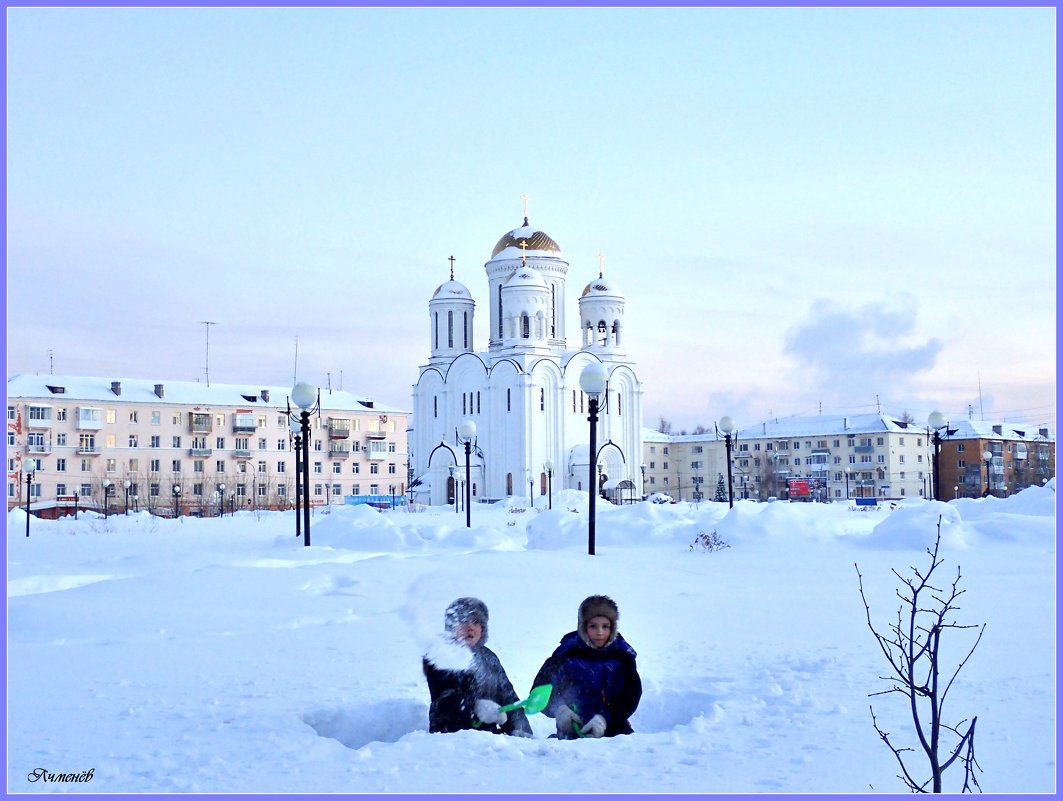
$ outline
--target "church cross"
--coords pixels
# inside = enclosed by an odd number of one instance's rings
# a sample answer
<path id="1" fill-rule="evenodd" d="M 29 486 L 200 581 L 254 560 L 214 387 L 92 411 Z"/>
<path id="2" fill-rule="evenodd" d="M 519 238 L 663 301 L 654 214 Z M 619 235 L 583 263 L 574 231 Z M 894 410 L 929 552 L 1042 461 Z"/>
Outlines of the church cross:
<path id="1" fill-rule="evenodd" d="M 522 250 L 522 265 L 526 265 L 526 255 L 527 241 L 523 239 L 520 242 L 520 246 Z"/>
<path id="2" fill-rule="evenodd" d="M 528 223 L 528 207 L 529 195 L 526 193 L 520 196 L 524 203 L 524 215 L 525 225 L 529 224 Z"/>
<path id="3" fill-rule="evenodd" d="M 454 265 L 455 257 L 451 256 L 449 257 L 450 265 L 450 280 L 453 281 L 454 279 Z"/>
<path id="4" fill-rule="evenodd" d="M 603 278 L 603 269 L 604 255 L 601 253 L 598 254 L 599 266 L 599 278 Z"/>

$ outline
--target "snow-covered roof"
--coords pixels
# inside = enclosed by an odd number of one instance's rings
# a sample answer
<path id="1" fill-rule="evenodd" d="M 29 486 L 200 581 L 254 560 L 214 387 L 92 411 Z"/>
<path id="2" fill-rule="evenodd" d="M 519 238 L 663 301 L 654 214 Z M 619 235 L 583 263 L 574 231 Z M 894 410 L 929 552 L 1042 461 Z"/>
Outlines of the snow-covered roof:
<path id="1" fill-rule="evenodd" d="M 848 415 L 778 418 L 739 428 L 734 435 L 739 439 L 788 439 L 810 436 L 857 436 L 862 434 L 899 433 L 927 434 L 926 424 L 910 423 L 904 425 L 900 415 L 894 416 L 878 413 Z M 1009 440 L 1054 439 L 1052 432 L 1046 430 L 1047 437 L 1041 433 L 1042 429 L 1035 425 L 1026 426 L 990 421 L 963 420 L 956 423 L 949 422 L 949 430 L 956 430 L 951 439 L 1000 439 Z M 692 442 L 718 438 L 714 430 L 702 434 L 668 435 L 644 428 L 643 439 L 647 442 Z"/>
<path id="2" fill-rule="evenodd" d="M 73 401 L 138 403 L 244 407 L 254 405 L 269 409 L 284 409 L 292 387 L 207 383 L 158 379 L 135 379 L 120 377 L 107 378 L 79 376 L 17 374 L 9 377 L 7 384 L 7 399 L 19 398 L 58 403 Z M 323 409 L 404 414 L 409 411 L 379 404 L 367 397 L 348 392 L 321 388 L 321 405 Z M 115 394 L 113 387 L 117 382 L 121 394 Z M 162 398 L 156 392 L 156 386 L 162 387 Z"/>
<path id="3" fill-rule="evenodd" d="M 525 287 L 546 288 L 546 283 L 538 271 L 528 266 L 522 266 L 515 271 L 505 284 L 505 288 Z"/>
<path id="4" fill-rule="evenodd" d="M 584 289 L 580 298 L 585 298 L 589 296 L 597 296 L 622 297 L 623 294 L 615 282 L 600 276 L 590 282 Z"/>
<path id="5" fill-rule="evenodd" d="M 448 299 L 472 299 L 472 295 L 466 286 L 454 280 L 449 280 L 438 287 L 433 294 L 432 299 L 439 299 L 443 300 Z"/>

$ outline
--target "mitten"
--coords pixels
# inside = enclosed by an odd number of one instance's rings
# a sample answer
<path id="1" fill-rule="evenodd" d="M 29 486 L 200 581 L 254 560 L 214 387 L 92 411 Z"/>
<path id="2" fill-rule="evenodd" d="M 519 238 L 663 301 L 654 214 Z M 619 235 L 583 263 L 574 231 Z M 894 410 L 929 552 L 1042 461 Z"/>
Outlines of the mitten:
<path id="1" fill-rule="evenodd" d="M 599 714 L 595 714 L 582 728 L 582 734 L 586 737 L 593 737 L 597 738 L 603 736 L 606 730 L 607 724 L 604 718 Z"/>
<path id="2" fill-rule="evenodd" d="M 562 705 L 556 710 L 555 717 L 557 735 L 559 739 L 570 739 L 576 737 L 576 732 L 573 724 L 582 725 L 582 720 L 571 708 L 566 705 Z"/>
<path id="3" fill-rule="evenodd" d="M 474 710 L 476 716 L 483 724 L 495 724 L 502 725 L 506 723 L 507 719 L 507 714 L 501 711 L 498 703 L 488 699 L 476 699 Z"/>

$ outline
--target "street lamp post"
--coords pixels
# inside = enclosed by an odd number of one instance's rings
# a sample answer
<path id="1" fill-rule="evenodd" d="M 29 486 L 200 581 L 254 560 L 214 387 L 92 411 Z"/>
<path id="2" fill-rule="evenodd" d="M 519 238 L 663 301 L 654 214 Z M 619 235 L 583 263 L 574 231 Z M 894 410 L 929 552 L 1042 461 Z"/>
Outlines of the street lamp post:
<path id="1" fill-rule="evenodd" d="M 851 468 L 846 467 L 844 473 L 845 471 L 846 483 L 846 494 L 847 502 L 850 498 L 849 480 L 851 473 Z"/>
<path id="2" fill-rule="evenodd" d="M 457 515 L 459 512 L 459 495 L 460 487 L 458 478 L 459 468 L 456 464 L 449 467 L 453 491 L 453 496 L 454 510 Z"/>
<path id="3" fill-rule="evenodd" d="M 113 484 L 110 480 L 105 479 L 102 484 L 104 493 L 103 506 L 103 511 L 105 518 L 108 516 L 109 510 L 109 499 Z"/>
<path id="4" fill-rule="evenodd" d="M 933 452 L 933 479 L 932 496 L 934 500 L 941 500 L 940 471 L 940 451 L 942 439 L 956 432 L 947 428 L 947 422 L 943 414 L 939 411 L 933 411 L 928 417 L 928 425 L 932 432 Z M 944 435 L 941 433 L 944 428 Z"/>
<path id="5" fill-rule="evenodd" d="M 301 515 L 300 511 L 301 485 L 301 446 L 302 440 L 300 423 L 297 417 L 291 415 L 289 410 L 289 426 L 295 459 L 295 484 L 294 491 L 295 495 L 293 505 L 295 513 L 296 529 L 296 538 L 301 537 Z"/>
<path id="6" fill-rule="evenodd" d="M 983 493 L 983 497 L 989 496 L 991 494 L 990 490 L 991 484 L 991 476 L 990 471 L 993 455 L 989 449 L 986 449 L 983 454 L 983 459 L 986 464 L 986 485 L 985 490 Z"/>
<path id="7" fill-rule="evenodd" d="M 217 487 L 218 507 L 218 516 L 224 516 L 225 485 L 224 483 L 219 483 Z"/>
<path id="8" fill-rule="evenodd" d="M 733 502 L 734 498 L 732 472 L 732 449 L 734 442 L 734 438 L 732 433 L 735 429 L 735 423 L 731 417 L 725 416 L 718 422 L 718 429 L 724 433 L 727 468 L 729 508 L 733 508 Z"/>
<path id="9" fill-rule="evenodd" d="M 589 479 L 588 555 L 595 555 L 595 505 L 598 492 L 596 473 L 597 451 L 597 427 L 600 396 L 605 389 L 608 376 L 606 368 L 600 362 L 592 362 L 583 369 L 579 381 L 581 389 L 589 396 L 589 447 L 588 451 Z"/>
<path id="10" fill-rule="evenodd" d="M 475 422 L 470 419 L 466 419 L 461 425 L 459 429 L 459 433 L 464 442 L 465 454 L 465 492 L 466 522 L 467 528 L 471 528 L 471 455 L 472 443 L 476 436 L 477 428 Z"/>
<path id="11" fill-rule="evenodd" d="M 548 509 L 552 511 L 552 474 L 554 466 L 552 460 L 547 459 L 544 465 L 548 479 Z"/>
<path id="12" fill-rule="evenodd" d="M 31 503 L 32 480 L 36 467 L 36 463 L 31 459 L 23 461 L 23 469 L 26 479 L 26 537 L 29 537 L 30 531 Z"/>
<path id="13" fill-rule="evenodd" d="M 129 478 L 124 481 L 125 497 L 125 515 L 128 515 L 129 507 L 129 499 L 132 482 Z"/>
<path id="14" fill-rule="evenodd" d="M 641 489 L 642 493 L 642 498 L 645 499 L 649 496 L 646 490 L 646 469 L 647 469 L 645 464 L 641 464 L 640 467 L 642 478 L 642 485 Z"/>
<path id="15" fill-rule="evenodd" d="M 302 451 L 302 478 L 303 526 L 304 546 L 310 545 L 309 443 L 310 435 L 310 416 L 315 412 L 320 413 L 320 390 L 305 382 L 299 382 L 292 389 L 290 398 L 300 410 L 299 416 Z M 289 420 L 293 416 L 289 407 Z"/>
<path id="16" fill-rule="evenodd" d="M 174 499 L 174 516 L 176 520 L 179 516 L 179 511 L 180 497 L 182 489 L 179 485 L 174 485 L 172 488 L 172 492 Z"/>

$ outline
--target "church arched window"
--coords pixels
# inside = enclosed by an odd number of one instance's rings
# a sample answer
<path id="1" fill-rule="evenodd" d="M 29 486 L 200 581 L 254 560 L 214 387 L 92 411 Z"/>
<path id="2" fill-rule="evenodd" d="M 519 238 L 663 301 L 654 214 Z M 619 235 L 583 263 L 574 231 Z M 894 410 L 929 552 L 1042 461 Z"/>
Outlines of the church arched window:
<path id="1" fill-rule="evenodd" d="M 503 339 L 503 318 L 502 295 L 502 288 L 499 284 L 498 291 L 498 338 Z"/>
<path id="2" fill-rule="evenodd" d="M 598 344 L 605 345 L 608 343 L 608 329 L 604 320 L 600 320 L 598 323 Z"/>
<path id="3" fill-rule="evenodd" d="M 513 473 L 507 473 L 506 480 L 506 492 L 507 496 L 513 496 Z"/>
<path id="4" fill-rule="evenodd" d="M 453 317 L 453 311 L 448 309 L 448 348 L 453 348 L 453 326 L 454 322 Z"/>
<path id="5" fill-rule="evenodd" d="M 526 313 L 521 313 L 521 337 L 526 339 L 530 338 L 530 319 Z"/>
<path id="6" fill-rule="evenodd" d="M 540 410 L 545 412 L 545 388 L 541 388 L 540 393 Z"/>

